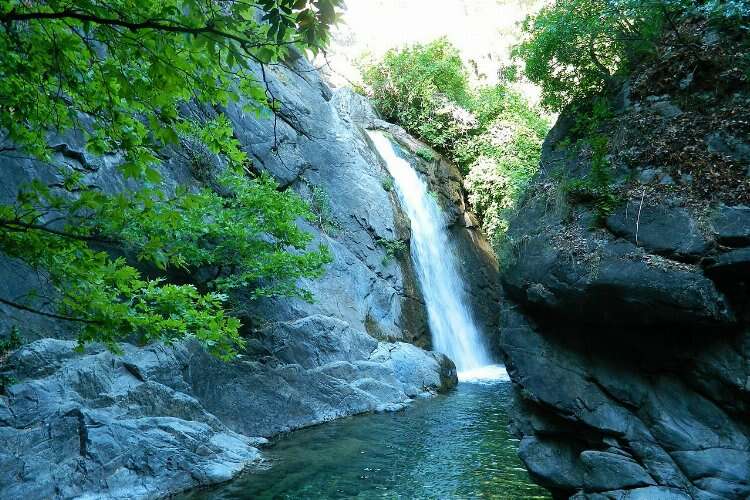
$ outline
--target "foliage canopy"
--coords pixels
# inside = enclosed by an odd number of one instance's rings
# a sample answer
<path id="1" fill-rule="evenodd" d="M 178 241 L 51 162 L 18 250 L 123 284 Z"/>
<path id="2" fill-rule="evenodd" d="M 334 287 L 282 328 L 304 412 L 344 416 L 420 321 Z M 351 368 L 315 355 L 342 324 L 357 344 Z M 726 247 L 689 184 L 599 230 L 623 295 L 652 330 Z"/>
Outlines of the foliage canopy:
<path id="1" fill-rule="evenodd" d="M 364 65 L 363 76 L 375 105 L 386 119 L 400 124 L 414 134 L 427 140 L 432 146 L 444 151 L 456 136 L 464 132 L 466 127 L 455 114 L 461 110 L 456 105 L 465 104 L 469 98 L 468 75 L 457 50 L 445 37 L 426 44 L 417 44 L 399 49 L 390 49 L 378 63 Z"/>
<path id="2" fill-rule="evenodd" d="M 667 29 L 677 32 L 679 21 L 686 16 L 702 17 L 716 23 L 740 26 L 746 31 L 750 28 L 750 4 L 744 0 L 711 0 L 698 2 L 686 0 L 556 0 L 525 20 L 523 27 L 524 39 L 514 50 L 514 55 L 522 60 L 526 76 L 542 88 L 542 104 L 549 109 L 559 111 L 573 101 L 591 97 L 606 89 L 610 81 L 630 70 L 633 65 L 653 53 L 658 37 Z"/>
<path id="3" fill-rule="evenodd" d="M 265 81 L 266 65 L 275 64 L 303 49 L 318 51 L 327 41 L 329 27 L 336 22 L 340 0 L 234 0 L 199 2 L 195 0 L 50 0 L 43 2 L 0 0 L 0 154 L 29 155 L 48 164 L 54 182 L 35 179 L 18 193 L 17 202 L 0 206 L 0 251 L 31 266 L 52 285 L 57 311 L 37 310 L 33 296 L 22 303 L 0 297 L 3 303 L 83 325 L 79 341 L 105 341 L 112 349 L 123 336 L 135 334 L 143 341 L 171 341 L 192 335 L 217 354 L 229 358 L 242 343 L 238 321 L 225 310 L 228 290 L 248 286 L 253 297 L 281 294 L 310 298 L 309 293 L 296 287 L 297 278 L 319 276 L 330 257 L 326 248 L 306 250 L 311 237 L 296 226 L 296 219 L 314 217 L 305 203 L 292 192 L 281 191 L 269 177 L 250 175 L 250 163 L 234 137 L 230 122 L 220 113 L 221 107 L 244 98 L 244 110 L 258 112 L 279 106 Z M 199 175 L 212 177 L 215 187 L 169 188 L 163 179 L 165 150 L 192 152 L 200 148 L 197 163 L 213 162 Z M 128 188 L 114 195 L 96 186 L 93 180 L 102 168 L 86 161 L 87 153 L 113 159 Z M 57 162 L 57 135 L 68 131 L 83 137 L 85 152 L 78 162 Z M 174 276 L 200 270 L 210 277 L 192 284 Z M 151 270 L 146 278 L 134 267 L 136 259 Z M 212 112 L 185 113 L 190 105 Z"/>
<path id="4" fill-rule="evenodd" d="M 506 227 L 507 214 L 515 205 L 525 186 L 537 171 L 542 141 L 548 129 L 548 122 L 516 92 L 502 85 L 473 88 L 469 85 L 468 74 L 456 49 L 445 38 L 423 45 L 419 44 L 388 52 L 383 59 L 365 68 L 364 79 L 379 111 L 455 162 L 466 176 L 465 183 L 473 208 L 482 218 L 485 231 L 497 246 L 500 242 Z M 418 155 L 427 160 L 431 155 L 417 150 Z"/>
<path id="5" fill-rule="evenodd" d="M 537 14 L 526 19 L 523 28 L 527 36 L 515 49 L 515 55 L 523 60 L 526 77 L 542 87 L 542 104 L 550 109 L 558 111 L 575 99 L 593 95 L 604 89 L 612 77 L 624 70 L 629 62 L 637 60 L 652 48 L 652 41 L 660 32 L 662 24 L 667 16 L 671 16 L 667 2 L 631 0 L 556 0 L 553 4 L 546 6 Z"/>

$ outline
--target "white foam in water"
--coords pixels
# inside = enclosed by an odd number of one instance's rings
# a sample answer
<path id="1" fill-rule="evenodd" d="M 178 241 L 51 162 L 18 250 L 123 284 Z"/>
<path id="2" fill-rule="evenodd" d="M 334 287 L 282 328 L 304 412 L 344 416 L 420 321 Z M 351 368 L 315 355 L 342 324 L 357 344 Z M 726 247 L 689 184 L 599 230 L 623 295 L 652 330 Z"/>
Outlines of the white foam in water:
<path id="1" fill-rule="evenodd" d="M 466 295 L 455 256 L 449 241 L 444 214 L 424 182 L 409 163 L 398 155 L 388 137 L 379 131 L 369 131 L 372 140 L 393 178 L 400 201 L 411 222 L 411 252 L 426 304 L 433 343 L 436 350 L 445 354 L 455 362 L 461 381 L 496 380 L 503 376 L 507 378 L 507 374 L 502 366 L 493 364 L 490 356 L 467 306 Z"/>
<path id="2" fill-rule="evenodd" d="M 506 382 L 510 380 L 508 373 L 503 365 L 496 364 L 481 367 L 476 369 L 458 372 L 458 376 L 459 382 L 486 384 L 492 384 L 502 382 Z"/>

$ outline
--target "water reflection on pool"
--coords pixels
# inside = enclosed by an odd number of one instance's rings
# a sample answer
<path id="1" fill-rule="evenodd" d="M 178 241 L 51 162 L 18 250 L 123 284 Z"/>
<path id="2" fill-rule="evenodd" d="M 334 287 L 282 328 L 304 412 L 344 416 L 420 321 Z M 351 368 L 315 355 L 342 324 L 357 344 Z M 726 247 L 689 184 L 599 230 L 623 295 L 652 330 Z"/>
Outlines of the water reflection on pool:
<path id="1" fill-rule="evenodd" d="M 516 454 L 517 442 L 508 432 L 507 403 L 511 387 L 509 381 L 491 384 L 462 383 L 450 394 L 416 402 L 407 409 L 399 412 L 353 417 L 298 431 L 279 438 L 263 453 L 273 467 L 260 471 L 255 471 L 214 489 L 196 492 L 182 498 L 188 500 L 213 499 L 288 498 L 491 498 L 506 499 L 549 498 L 545 491 L 531 483 Z"/>

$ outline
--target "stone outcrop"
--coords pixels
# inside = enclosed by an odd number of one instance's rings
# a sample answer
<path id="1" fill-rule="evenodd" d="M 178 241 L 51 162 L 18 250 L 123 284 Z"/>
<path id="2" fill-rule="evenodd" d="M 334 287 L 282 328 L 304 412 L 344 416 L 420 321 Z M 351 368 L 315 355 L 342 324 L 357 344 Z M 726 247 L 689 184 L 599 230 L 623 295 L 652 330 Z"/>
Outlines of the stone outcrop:
<path id="1" fill-rule="evenodd" d="M 620 186 L 623 202 L 602 220 L 593 205 L 561 197 L 560 169 L 572 178 L 585 179 L 591 157 L 569 145 L 571 119 L 563 115 L 543 146 L 542 169 L 511 224 L 501 277 L 506 297 L 502 304 L 501 342 L 514 390 L 513 428 L 521 439 L 519 453 L 534 479 L 560 498 L 623 499 L 737 499 L 750 497 L 750 338 L 747 284 L 750 277 L 750 210 L 744 206 L 697 200 L 679 189 L 651 189 L 661 181 L 648 165 L 634 165 L 630 171 L 614 164 L 613 186 Z"/>
<path id="2" fill-rule="evenodd" d="M 238 300 L 248 348 L 235 363 L 220 362 L 189 341 L 170 347 L 156 345 L 143 348 L 122 343 L 122 356 L 91 345 L 82 354 L 74 351 L 74 333 L 70 325 L 0 305 L 0 335 L 7 335 L 14 325 L 20 329 L 26 345 L 2 359 L 1 373 L 15 380 L 0 397 L 0 495 L 3 499 L 92 497 L 103 498 L 155 498 L 200 485 L 227 480 L 259 458 L 257 446 L 275 434 L 351 414 L 399 409 L 413 399 L 451 388 L 456 382 L 455 366 L 448 358 L 416 346 L 429 347 L 425 307 L 407 254 L 388 259 L 383 241 L 409 240 L 409 223 L 400 211 L 395 193 L 386 188 L 388 175 L 361 130 L 377 118 L 365 99 L 346 91 L 334 95 L 302 57 L 283 65 L 266 68 L 269 86 L 282 105 L 276 117 L 242 113 L 240 106 L 226 108 L 237 136 L 257 170 L 271 173 L 281 184 L 309 198 L 315 188 L 328 194 L 331 221 L 323 227 L 305 223 L 305 229 L 330 248 L 334 259 L 323 279 L 303 283 L 317 299 L 313 304 L 294 299 Z M 447 210 L 455 203 L 455 230 L 464 234 L 465 264 L 483 288 L 478 297 L 498 292 L 492 282 L 497 268 L 465 207 L 458 176 L 446 162 L 436 160 L 427 175 L 447 175 L 451 184 L 445 188 L 442 178 L 434 181 L 445 189 Z M 82 137 L 71 134 L 59 138 L 58 160 L 87 164 L 89 181 L 111 192 L 132 188 L 117 173 L 118 157 L 91 157 L 83 152 Z M 12 200 L 19 186 L 35 177 L 55 180 L 48 166 L 30 159 L 3 158 L 2 200 Z M 45 284 L 20 263 L 0 258 L 0 296 L 18 297 Z M 170 185 L 198 186 L 200 182 L 179 154 L 170 155 L 161 172 Z"/>

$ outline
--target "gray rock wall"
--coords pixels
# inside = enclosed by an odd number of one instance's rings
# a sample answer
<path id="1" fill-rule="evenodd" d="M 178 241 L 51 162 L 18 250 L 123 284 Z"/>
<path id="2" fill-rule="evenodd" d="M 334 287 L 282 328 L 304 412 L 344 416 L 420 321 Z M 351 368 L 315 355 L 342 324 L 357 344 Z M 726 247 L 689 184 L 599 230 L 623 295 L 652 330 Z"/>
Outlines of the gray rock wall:
<path id="1" fill-rule="evenodd" d="M 515 387 L 513 428 L 521 439 L 519 454 L 534 478 L 560 498 L 737 499 L 750 497 L 750 330 L 747 325 L 750 217 L 747 207 L 699 204 L 678 194 L 668 197 L 630 196 L 599 226 L 590 205 L 565 202 L 553 170 L 563 168 L 572 178 L 585 176 L 589 161 L 560 143 L 567 135 L 570 121 L 563 115 L 544 145 L 542 171 L 511 225 L 507 255 L 501 263 L 504 296 L 501 319 L 501 342 L 509 374 Z M 638 178 L 635 193 L 643 193 L 652 176 L 639 176 L 645 165 L 628 172 L 615 172 L 614 185 Z"/>
<path id="2" fill-rule="evenodd" d="M 293 299 L 271 299 L 250 303 L 238 295 L 248 336 L 248 348 L 237 361 L 223 364 L 189 341 L 170 348 L 158 345 L 141 348 L 124 344 L 122 357 L 92 345 L 83 353 L 75 353 L 71 326 L 0 305 L 0 335 L 6 336 L 14 324 L 20 328 L 27 344 L 3 360 L 2 372 L 16 380 L 0 397 L 0 498 L 156 498 L 199 485 L 227 480 L 259 458 L 258 445 L 274 434 L 352 414 L 399 409 L 413 399 L 449 389 L 456 383 L 455 367 L 449 359 L 414 346 L 429 346 L 425 308 L 407 255 L 387 260 L 382 240 L 409 239 L 409 223 L 399 209 L 395 194 L 383 187 L 388 175 L 371 149 L 361 129 L 377 117 L 364 99 L 345 91 L 335 97 L 305 60 L 300 58 L 284 66 L 267 67 L 269 86 L 282 105 L 278 117 L 243 114 L 238 105 L 225 110 L 256 169 L 269 172 L 282 184 L 309 198 L 314 187 L 328 193 L 333 221 L 330 227 L 306 226 L 334 255 L 325 277 L 305 284 L 317 298 L 313 304 Z M 117 175 L 117 157 L 93 158 L 83 154 L 81 137 L 71 134 L 61 137 L 58 160 L 85 164 L 91 168 L 90 181 L 112 192 L 132 187 Z M 466 252 L 467 274 L 485 282 L 484 289 L 494 289 L 495 266 L 475 225 L 457 222 Z M 33 160 L 2 156 L 2 200 L 12 199 L 21 184 L 39 175 L 53 178 L 47 166 Z M 17 298 L 38 284 L 34 273 L 20 263 L 0 258 L 0 295 Z M 200 185 L 179 155 L 172 154 L 161 172 L 170 185 Z M 448 209 L 456 202 L 457 221 L 469 220 L 456 174 L 451 170 Z M 440 162 L 441 173 L 452 167 Z"/>

